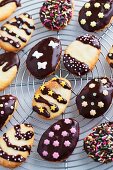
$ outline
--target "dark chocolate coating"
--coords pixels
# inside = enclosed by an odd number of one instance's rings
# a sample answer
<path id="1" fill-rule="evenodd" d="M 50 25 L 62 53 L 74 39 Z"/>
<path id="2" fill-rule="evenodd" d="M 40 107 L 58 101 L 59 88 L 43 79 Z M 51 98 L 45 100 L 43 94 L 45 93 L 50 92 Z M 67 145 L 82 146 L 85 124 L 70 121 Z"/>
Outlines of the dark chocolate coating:
<path id="1" fill-rule="evenodd" d="M 73 119 L 61 119 L 48 128 L 43 134 L 39 142 L 37 151 L 41 157 L 45 159 L 45 160 L 57 162 L 55 161 L 61 161 L 67 159 L 71 154 L 75 148 L 77 144 L 79 137 L 79 123 L 77 122 Z"/>
<path id="2" fill-rule="evenodd" d="M 15 2 L 17 6 L 18 7 L 22 6 L 21 5 L 20 1 L 22 0 L 2 0 L 4 1 L 0 2 L 0 7 L 2 7 L 8 4 L 9 3 Z"/>
<path id="3" fill-rule="evenodd" d="M 40 10 L 40 19 L 43 25 L 47 28 L 51 30 L 55 30 L 55 31 L 63 29 L 69 22 L 72 17 L 72 0 L 46 0 L 48 1 L 44 2 Z"/>
<path id="4" fill-rule="evenodd" d="M 108 58 L 112 60 L 113 60 L 113 53 L 108 53 Z"/>
<path id="5" fill-rule="evenodd" d="M 6 72 L 7 71 L 14 66 L 17 66 L 17 70 L 19 68 L 20 62 L 19 58 L 17 54 L 12 52 L 6 52 L 8 53 L 4 53 L 0 55 L 0 66 L 1 66 L 6 63 L 7 63 L 2 69 L 3 72 Z"/>
<path id="6" fill-rule="evenodd" d="M 87 31 L 92 32 L 103 29 L 109 24 L 111 19 L 113 16 L 113 0 L 91 0 L 87 3 L 90 3 L 90 7 L 86 8 L 85 6 L 86 4 L 82 7 L 79 13 L 79 17 L 78 20 L 82 28 Z M 84 19 L 85 19 L 86 24 L 81 24 L 81 20 Z M 86 12 L 89 11 L 91 12 L 91 15 L 89 16 L 86 15 Z M 91 22 L 96 22 L 96 25 L 92 27 L 91 24 Z M 110 6 L 110 8 L 105 8 L 105 4 L 109 4 Z M 95 3 L 100 3 L 100 6 L 96 7 L 95 8 Z M 98 13 L 102 13 L 101 15 Z M 104 16 L 101 16 L 102 15 Z"/>
<path id="7" fill-rule="evenodd" d="M 93 129 L 93 132 L 88 135 L 84 140 L 84 149 L 88 155 L 88 157 L 90 157 L 94 159 L 94 161 L 104 163 L 108 163 L 113 161 L 113 148 L 112 150 L 113 142 L 113 122 L 107 122 L 103 123 L 97 126 Z"/>
<path id="8" fill-rule="evenodd" d="M 58 64 L 60 60 L 62 49 L 60 40 L 57 39 L 52 37 L 51 37 L 44 39 L 34 46 L 30 52 L 26 61 L 26 64 L 27 68 L 33 76 L 39 79 L 43 79 L 44 78 L 55 71 Z M 39 69 L 37 64 L 40 62 L 41 63 L 47 62 L 46 68 L 44 70 L 43 68 Z M 38 52 L 43 54 L 42 56 L 37 59 L 37 58 L 32 56 L 37 50 Z M 49 44 L 52 40 L 54 43 L 58 43 L 58 47 L 57 45 L 54 49 L 51 45 L 50 47 Z"/>
<path id="9" fill-rule="evenodd" d="M 45 107 L 43 107 L 44 111 L 42 112 L 44 113 L 40 112 L 39 107 L 35 106 L 33 106 L 33 110 L 39 114 L 40 115 L 44 116 L 46 118 L 50 118 L 50 114 Z"/>
<path id="10" fill-rule="evenodd" d="M 78 107 L 79 113 L 79 114 L 86 118 L 95 118 L 100 116 L 104 114 L 108 109 L 112 101 L 113 91 L 113 82 L 109 79 L 106 77 L 102 77 L 100 78 L 92 79 L 82 90 L 78 95 L 76 99 L 77 109 Z"/>
<path id="11" fill-rule="evenodd" d="M 13 114 L 15 107 L 15 103 L 17 99 L 15 99 L 17 98 L 11 95 L 2 95 L 4 96 L 0 96 L 0 129 L 1 129 L 3 125 L 4 125 L 10 115 L 11 116 Z"/>

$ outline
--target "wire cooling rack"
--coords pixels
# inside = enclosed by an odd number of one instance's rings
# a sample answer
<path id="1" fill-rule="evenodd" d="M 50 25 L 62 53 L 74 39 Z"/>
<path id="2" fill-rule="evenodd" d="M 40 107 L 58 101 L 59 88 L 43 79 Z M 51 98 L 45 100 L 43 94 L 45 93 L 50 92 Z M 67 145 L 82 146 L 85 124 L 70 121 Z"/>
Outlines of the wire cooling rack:
<path id="1" fill-rule="evenodd" d="M 60 39 L 62 43 L 63 53 L 66 47 L 66 46 L 70 44 L 77 36 L 85 34 L 86 32 L 81 29 L 77 21 L 78 17 L 78 12 L 83 5 L 87 0 L 78 0 L 80 1 L 75 0 L 75 12 L 72 20 L 69 25 L 63 30 L 58 33 L 56 32 L 49 31 L 45 28 L 42 25 L 39 18 L 39 10 L 41 6 L 44 1 L 38 0 L 22 0 L 22 7 L 15 12 L 12 17 L 18 15 L 24 12 L 27 12 L 32 15 L 35 21 L 36 29 L 29 44 L 21 51 L 18 53 L 21 63 L 17 76 L 15 80 L 11 85 L 11 86 L 4 91 L 0 93 L 1 95 L 6 94 L 12 94 L 17 96 L 19 101 L 19 106 L 17 111 L 15 112 L 13 117 L 7 125 L 1 130 L 0 135 L 2 135 L 9 128 L 15 124 L 20 123 L 29 122 L 34 126 L 35 130 L 35 141 L 30 155 L 26 162 L 20 166 L 17 170 L 52 170 L 56 169 L 63 170 L 107 170 L 113 170 L 113 163 L 103 165 L 99 163 L 94 162 L 92 159 L 88 158 L 86 154 L 83 149 L 83 138 L 87 136 L 91 131 L 93 127 L 102 122 L 113 120 L 113 114 L 112 104 L 111 106 L 105 115 L 95 119 L 91 120 L 86 119 L 79 115 L 76 107 L 75 98 L 77 95 L 88 81 L 95 77 L 105 76 L 112 77 L 113 70 L 110 68 L 105 59 L 108 52 L 113 43 L 113 24 L 103 32 L 95 33 L 100 40 L 102 47 L 102 52 L 99 60 L 93 71 L 86 75 L 81 78 L 75 76 L 71 74 L 65 69 L 63 65 L 62 60 L 61 61 L 60 67 L 56 73 L 43 80 L 39 80 L 35 79 L 32 75 L 30 75 L 26 68 L 25 63 L 26 59 L 31 48 L 42 39 L 51 36 L 56 37 Z M 51 163 L 41 159 L 37 152 L 37 148 L 39 140 L 42 134 L 50 125 L 56 121 L 61 118 L 71 118 L 75 118 L 79 122 L 80 126 L 80 138 L 76 148 L 72 154 L 69 159 L 64 162 L 60 163 Z M 50 80 L 54 76 L 63 77 L 67 78 L 71 82 L 72 86 L 72 96 L 69 105 L 66 110 L 65 114 L 51 121 L 45 121 L 37 117 L 36 113 L 32 111 L 32 99 L 35 91 L 40 85 L 46 81 Z M 5 170 L 5 168 L 0 167 L 0 170 Z M 3 52 L 1 49 L 1 53 Z"/>

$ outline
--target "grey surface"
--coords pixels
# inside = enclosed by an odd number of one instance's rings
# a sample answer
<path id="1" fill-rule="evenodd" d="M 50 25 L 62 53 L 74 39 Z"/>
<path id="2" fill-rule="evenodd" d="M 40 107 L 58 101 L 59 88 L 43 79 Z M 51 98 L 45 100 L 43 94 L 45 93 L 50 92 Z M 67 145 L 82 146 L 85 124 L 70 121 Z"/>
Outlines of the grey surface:
<path id="1" fill-rule="evenodd" d="M 84 119 L 83 117 L 79 115 L 77 110 L 75 101 L 75 97 L 88 81 L 94 77 L 103 76 L 107 75 L 107 76 L 112 78 L 112 71 L 106 61 L 105 58 L 110 48 L 113 43 L 113 27 L 111 26 L 107 29 L 99 33 L 95 33 L 99 38 L 101 42 L 102 46 L 102 52 L 99 60 L 94 70 L 90 73 L 82 78 L 78 78 L 70 74 L 65 69 L 62 63 L 59 70 L 55 74 L 59 76 L 65 77 L 72 82 L 73 90 L 71 100 L 69 105 L 64 115 L 59 117 L 52 121 L 46 121 L 42 120 L 37 117 L 36 113 L 32 112 L 32 107 L 31 105 L 33 96 L 35 91 L 38 87 L 40 85 L 45 81 L 50 80 L 53 75 L 42 81 L 37 80 L 30 75 L 27 70 L 25 65 L 25 61 L 30 49 L 38 42 L 42 39 L 49 36 L 60 37 L 64 51 L 67 45 L 71 43 L 76 37 L 85 33 L 79 25 L 77 21 L 78 13 L 79 10 L 86 1 L 76 0 L 75 3 L 75 11 L 74 16 L 72 20 L 69 25 L 63 30 L 59 32 L 58 36 L 56 32 L 49 31 L 44 28 L 41 23 L 39 17 L 39 10 L 41 6 L 43 1 L 39 0 L 22 0 L 22 7 L 16 11 L 16 12 L 13 16 L 20 14 L 23 12 L 27 12 L 32 15 L 35 20 L 36 29 L 29 44 L 22 51 L 18 53 L 21 61 L 21 65 L 17 76 L 15 80 L 10 87 L 0 94 L 8 94 L 10 93 L 17 96 L 19 100 L 19 106 L 13 117 L 6 127 L 2 128 L 1 135 L 10 127 L 15 124 L 25 122 L 31 122 L 35 129 L 35 141 L 32 150 L 31 154 L 24 164 L 16 170 L 55 170 L 53 169 L 70 170 L 113 170 L 113 163 L 107 164 L 108 165 L 103 165 L 99 163 L 95 163 L 92 159 L 88 158 L 82 147 L 83 143 L 83 138 L 90 133 L 92 128 L 96 125 L 100 123 L 105 121 L 112 120 L 113 114 L 113 110 L 112 105 L 107 113 L 103 116 L 93 120 Z M 43 132 L 54 122 L 63 117 L 72 117 L 79 121 L 80 125 L 80 138 L 77 146 L 73 153 L 69 158 L 69 159 L 62 163 L 52 163 L 42 160 L 39 156 L 37 152 L 37 148 L 38 142 Z M 5 168 L 0 167 L 0 170 L 5 170 Z"/>

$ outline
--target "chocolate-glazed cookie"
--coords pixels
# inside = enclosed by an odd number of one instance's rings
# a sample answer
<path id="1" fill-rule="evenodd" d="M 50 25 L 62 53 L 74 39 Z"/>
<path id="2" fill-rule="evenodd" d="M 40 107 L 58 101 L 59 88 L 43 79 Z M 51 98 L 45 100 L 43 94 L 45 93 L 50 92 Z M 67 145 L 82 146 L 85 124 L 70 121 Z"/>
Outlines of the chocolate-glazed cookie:
<path id="1" fill-rule="evenodd" d="M 113 122 L 105 122 L 107 123 L 103 123 L 97 126 L 93 129 L 93 132 L 88 135 L 84 140 L 84 148 L 89 157 L 93 159 L 97 162 L 106 163 L 112 162 L 113 160 L 113 148 L 112 150 L 113 144 Z"/>
<path id="2" fill-rule="evenodd" d="M 37 150 L 40 156 L 46 160 L 51 161 L 57 162 L 58 161 L 62 161 L 68 158 L 71 154 L 75 148 L 77 144 L 79 137 L 79 124 L 76 120 L 72 119 L 61 119 L 48 128 L 44 133 L 41 138 L 38 145 L 38 149 Z"/>
<path id="3" fill-rule="evenodd" d="M 93 35 L 89 35 L 87 34 L 83 36 L 81 36 L 79 37 L 66 48 L 65 53 L 63 59 L 64 65 L 67 69 L 67 70 L 73 74 L 78 75 L 76 76 L 81 76 L 89 72 L 90 71 L 92 71 L 94 67 L 98 60 L 100 54 L 101 48 L 100 43 L 97 37 Z"/>
<path id="4" fill-rule="evenodd" d="M 54 31 L 58 31 L 62 29 L 67 26 L 71 19 L 72 18 L 74 5 L 72 4 L 74 4 L 73 0 L 45 0 L 47 1 L 43 3 L 43 5 L 40 10 L 40 19 L 43 25 L 47 28 Z"/>
<path id="5" fill-rule="evenodd" d="M 90 0 L 89 2 L 85 3 L 83 7 L 81 9 L 79 13 L 79 17 L 78 20 L 82 28 L 87 31 L 92 32 L 100 30 L 102 30 L 112 22 L 113 18 L 113 0 Z"/>
<path id="6" fill-rule="evenodd" d="M 100 78 L 96 78 L 91 80 L 82 90 L 78 95 L 76 99 L 77 109 L 78 107 L 79 113 L 79 114 L 86 118 L 95 118 L 100 116 L 104 114 L 108 109 L 112 101 L 113 91 L 113 81 L 106 77 L 102 77 Z"/>
<path id="7" fill-rule="evenodd" d="M 31 74 L 35 77 L 39 79 L 42 79 L 51 74 L 55 71 L 59 64 L 62 50 L 60 39 L 59 41 L 58 39 L 51 37 L 44 39 L 34 46 L 30 52 L 26 61 L 26 65 Z"/>
<path id="8" fill-rule="evenodd" d="M 113 45 L 110 49 L 108 54 L 107 55 L 106 59 L 109 65 L 113 68 Z"/>

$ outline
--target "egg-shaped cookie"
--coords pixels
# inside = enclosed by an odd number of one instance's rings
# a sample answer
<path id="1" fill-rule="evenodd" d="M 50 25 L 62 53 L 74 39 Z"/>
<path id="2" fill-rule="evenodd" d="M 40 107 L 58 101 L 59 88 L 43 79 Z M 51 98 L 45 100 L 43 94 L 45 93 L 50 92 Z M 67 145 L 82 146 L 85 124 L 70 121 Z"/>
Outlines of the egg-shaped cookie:
<path id="1" fill-rule="evenodd" d="M 53 37 L 49 37 L 49 38 L 44 39 L 34 46 L 30 52 L 26 61 L 26 64 L 27 68 L 31 74 L 35 77 L 39 79 L 42 79 L 51 74 L 56 70 L 60 62 L 61 55 L 62 49 L 61 43 L 58 39 Z"/>
<path id="2" fill-rule="evenodd" d="M 87 31 L 92 32 L 98 31 L 102 30 L 111 24 L 113 20 L 113 1 L 111 0 L 91 0 L 88 2 L 86 2 L 79 12 L 79 15 L 78 20 L 82 28 Z"/>
<path id="3" fill-rule="evenodd" d="M 70 100 L 71 94 L 71 85 L 69 81 L 63 78 L 54 78 L 52 79 L 41 86 L 40 87 L 35 93 L 32 105 L 33 107 L 33 109 L 41 118 L 49 120 L 50 119 L 52 119 L 62 114 L 65 110 Z"/>
<path id="4" fill-rule="evenodd" d="M 23 124 L 19 125 L 19 124 L 14 126 L 5 133 L 4 133 L 2 137 L 0 137 L 0 165 L 1 165 L 8 168 L 15 168 L 19 166 L 26 160 L 30 153 L 32 145 L 33 145 L 34 139 L 34 131 L 33 127 L 29 124 Z"/>
<path id="5" fill-rule="evenodd" d="M 88 157 L 92 158 L 94 161 L 99 162 L 103 164 L 104 162 L 105 164 L 108 163 L 113 162 L 113 122 L 106 122 L 101 124 L 100 124 L 97 126 L 93 128 L 93 132 L 88 135 L 84 140 L 84 149 L 88 155 Z"/>
<path id="6" fill-rule="evenodd" d="M 25 13 L 22 14 L 18 16 L 16 16 L 12 19 L 7 22 L 1 27 L 0 32 L 0 47 L 7 51 L 15 52 L 20 50 L 25 47 L 30 39 L 35 28 L 34 26 L 34 22 L 32 18 L 29 14 Z"/>
<path id="7" fill-rule="evenodd" d="M 110 49 L 108 54 L 107 55 L 106 59 L 108 63 L 110 66 L 111 67 L 113 68 L 113 45 Z"/>
<path id="8" fill-rule="evenodd" d="M 17 108 L 18 101 L 16 97 L 11 95 L 2 95 L 4 96 L 0 96 L 0 129 L 8 123 L 12 116 L 14 112 Z"/>
<path id="9" fill-rule="evenodd" d="M 97 62 L 98 61 L 101 50 L 100 42 L 99 41 L 97 37 L 93 35 L 89 35 L 87 34 L 83 36 L 81 36 L 79 37 L 66 48 L 65 53 L 63 59 L 64 65 L 69 72 L 75 75 L 80 76 L 81 76 L 89 72 L 90 71 L 92 71 Z"/>
<path id="10" fill-rule="evenodd" d="M 79 111 L 79 114 L 86 118 L 96 118 L 102 115 L 107 111 L 110 106 L 112 101 L 113 91 L 113 81 L 106 77 L 100 77 L 102 78 L 97 78 L 93 79 L 87 83 L 87 84 L 77 96 L 76 101 L 77 107 Z"/>
<path id="11" fill-rule="evenodd" d="M 1 0 L 0 3 L 0 21 L 2 21 L 8 18 L 17 8 L 18 7 L 22 6 L 21 5 L 20 1 L 22 0 Z"/>
<path id="12" fill-rule="evenodd" d="M 62 161 L 66 159 L 71 155 L 77 144 L 79 137 L 79 124 L 76 120 L 69 118 L 71 119 L 62 119 L 58 121 L 51 126 L 45 131 L 41 137 L 40 142 L 39 140 L 38 148 L 37 150 L 40 156 L 44 159 L 48 161 L 50 161 L 57 162 Z"/>
<path id="13" fill-rule="evenodd" d="M 18 55 L 12 52 L 6 52 L 8 53 L 4 53 L 0 55 L 0 91 L 1 91 L 8 87 L 12 82 L 16 76 L 20 63 L 20 61 Z"/>

